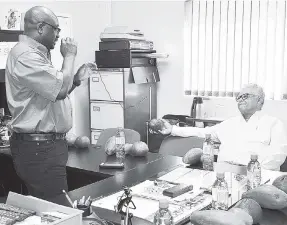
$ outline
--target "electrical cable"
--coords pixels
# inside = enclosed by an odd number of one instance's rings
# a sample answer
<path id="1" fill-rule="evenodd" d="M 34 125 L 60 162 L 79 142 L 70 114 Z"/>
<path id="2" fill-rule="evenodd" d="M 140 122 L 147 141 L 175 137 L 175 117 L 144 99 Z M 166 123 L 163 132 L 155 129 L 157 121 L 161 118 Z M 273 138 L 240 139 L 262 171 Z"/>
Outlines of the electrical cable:
<path id="1" fill-rule="evenodd" d="M 148 98 L 148 94 L 147 96 L 145 96 L 138 101 L 137 103 L 126 108 L 125 109 L 121 103 L 119 103 L 124 110 L 127 110 L 131 108 L 136 108 L 144 101 Z M 100 79 L 104 86 L 105 90 L 108 94 L 111 101 L 116 101 L 116 100 L 112 98 L 110 93 L 107 88 L 106 84 L 104 82 L 101 74 L 98 70 L 96 73 L 98 73 L 100 77 Z"/>
<path id="2" fill-rule="evenodd" d="M 145 96 L 134 105 L 132 105 L 126 108 L 125 110 L 132 108 L 138 107 L 142 102 L 148 98 L 148 96 Z"/>
<path id="3" fill-rule="evenodd" d="M 106 85 L 103 80 L 101 73 L 98 71 L 96 72 L 99 74 L 101 82 L 103 83 L 105 89 L 108 94 L 111 101 L 116 101 L 116 100 L 112 98 L 110 93 L 107 88 Z M 124 108 L 122 104 L 120 103 L 119 103 L 122 108 Z"/>

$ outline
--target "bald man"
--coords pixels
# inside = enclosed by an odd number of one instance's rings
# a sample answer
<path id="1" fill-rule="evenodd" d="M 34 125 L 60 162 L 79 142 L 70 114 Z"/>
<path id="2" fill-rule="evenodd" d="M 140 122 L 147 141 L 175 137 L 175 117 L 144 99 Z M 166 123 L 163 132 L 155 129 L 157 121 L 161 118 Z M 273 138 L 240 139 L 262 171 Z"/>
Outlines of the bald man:
<path id="1" fill-rule="evenodd" d="M 50 50 L 54 49 L 55 45 L 58 40 L 60 31 L 61 31 L 57 17 L 50 9 L 40 6 L 36 6 L 27 11 L 24 18 L 24 34 L 19 36 L 19 42 L 10 52 L 8 58 L 5 72 L 7 100 L 12 119 L 8 126 L 13 133 L 10 139 L 11 151 L 16 172 L 25 183 L 31 195 L 45 199 L 61 193 L 63 189 L 67 191 L 66 164 L 68 156 L 68 148 L 65 138 L 66 133 L 72 128 L 72 110 L 69 95 L 75 88 L 81 84 L 81 80 L 86 73 L 87 67 L 84 65 L 79 68 L 76 74 L 73 74 L 75 60 L 77 53 L 77 44 L 73 39 L 69 38 L 62 39 L 60 49 L 63 59 L 62 69 L 58 70 L 52 65 L 51 60 Z"/>
<path id="2" fill-rule="evenodd" d="M 168 122 L 165 122 L 165 127 L 159 132 L 165 135 L 182 136 L 180 137 L 196 136 L 204 138 L 206 134 L 211 134 L 213 139 L 221 143 L 217 161 L 224 161 L 239 164 L 247 165 L 250 160 L 251 154 L 256 154 L 260 157 L 258 159 L 263 168 L 271 170 L 280 170 L 280 166 L 284 163 L 287 153 L 287 134 L 283 122 L 276 118 L 268 115 L 261 111 L 264 103 L 265 95 L 263 89 L 256 84 L 248 84 L 242 88 L 236 99 L 240 115 L 235 117 L 230 118 L 215 126 L 203 128 L 191 127 L 179 127 L 170 125 Z"/>

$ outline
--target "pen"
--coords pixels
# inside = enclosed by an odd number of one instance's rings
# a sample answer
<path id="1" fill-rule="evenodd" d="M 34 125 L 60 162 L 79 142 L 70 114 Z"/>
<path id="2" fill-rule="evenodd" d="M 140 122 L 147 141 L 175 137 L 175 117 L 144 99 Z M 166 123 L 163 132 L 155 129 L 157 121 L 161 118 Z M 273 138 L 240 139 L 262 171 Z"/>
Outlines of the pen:
<path id="1" fill-rule="evenodd" d="M 65 196 L 69 202 L 72 207 L 73 207 L 73 203 L 71 199 L 68 195 L 65 190 L 62 190 L 62 191 L 65 195 Z"/>
<path id="2" fill-rule="evenodd" d="M 269 180 L 271 179 L 269 179 L 265 182 L 263 183 L 266 184 L 271 181 Z"/>
<path id="3" fill-rule="evenodd" d="M 73 204 L 73 208 L 77 208 L 78 202 L 76 199 Z"/>
<path id="4" fill-rule="evenodd" d="M 156 179 L 154 183 L 155 183 L 156 186 L 158 182 L 159 183 L 166 183 L 174 185 L 176 185 L 181 184 L 176 182 L 163 180 L 159 179 Z"/>
<path id="5" fill-rule="evenodd" d="M 81 205 L 85 205 L 85 196 L 84 196 L 80 199 L 78 204 Z"/>
<path id="6" fill-rule="evenodd" d="M 85 204 L 87 206 L 91 205 L 90 204 L 90 196 L 86 199 Z"/>

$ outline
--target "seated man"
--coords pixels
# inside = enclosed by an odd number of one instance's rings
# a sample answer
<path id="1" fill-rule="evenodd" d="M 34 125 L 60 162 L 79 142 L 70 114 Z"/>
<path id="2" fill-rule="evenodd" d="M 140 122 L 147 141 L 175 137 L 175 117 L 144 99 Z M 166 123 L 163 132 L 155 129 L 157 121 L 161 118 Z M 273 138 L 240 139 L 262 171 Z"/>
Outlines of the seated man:
<path id="1" fill-rule="evenodd" d="M 280 166 L 284 163 L 287 153 L 287 134 L 283 123 L 278 119 L 267 115 L 261 112 L 265 96 L 263 89 L 259 86 L 255 84 L 247 84 L 240 92 L 236 99 L 241 115 L 226 120 L 221 123 L 211 127 L 202 128 L 192 127 L 179 127 L 170 125 L 169 123 L 165 121 L 164 128 L 159 132 L 165 135 L 181 136 L 184 137 L 192 136 L 205 137 L 205 134 L 210 133 L 214 140 L 221 142 L 219 150 L 218 161 L 223 161 L 246 165 L 247 165 L 250 160 L 250 154 L 258 154 L 258 159 L 264 169 L 276 170 L 280 170 Z"/>

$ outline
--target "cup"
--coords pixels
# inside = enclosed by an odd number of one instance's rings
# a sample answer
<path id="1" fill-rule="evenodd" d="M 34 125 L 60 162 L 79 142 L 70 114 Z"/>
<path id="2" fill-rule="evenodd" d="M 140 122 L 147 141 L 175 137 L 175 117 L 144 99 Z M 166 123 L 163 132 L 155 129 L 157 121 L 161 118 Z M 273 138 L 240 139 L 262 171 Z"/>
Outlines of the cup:
<path id="1" fill-rule="evenodd" d="M 93 213 L 92 212 L 90 204 L 89 206 L 83 205 L 78 204 L 77 207 L 77 209 L 84 211 L 83 212 L 82 216 L 85 217 L 89 216 Z"/>

